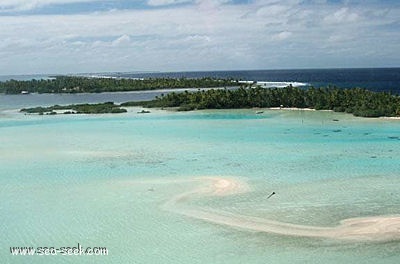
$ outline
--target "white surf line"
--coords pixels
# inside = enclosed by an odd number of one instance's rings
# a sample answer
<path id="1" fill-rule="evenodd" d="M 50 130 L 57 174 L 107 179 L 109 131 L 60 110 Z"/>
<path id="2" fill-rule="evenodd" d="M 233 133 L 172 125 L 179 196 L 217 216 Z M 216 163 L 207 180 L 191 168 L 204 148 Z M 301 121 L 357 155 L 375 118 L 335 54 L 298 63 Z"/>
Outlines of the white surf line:
<path id="1" fill-rule="evenodd" d="M 195 197 L 210 196 L 223 196 L 232 195 L 249 191 L 248 185 L 244 182 L 231 178 L 206 177 L 194 179 L 204 184 L 195 189 L 175 196 L 164 204 L 164 209 L 189 217 L 202 220 L 213 223 L 260 232 L 273 233 L 282 235 L 308 237 L 337 239 L 355 241 L 388 241 L 400 239 L 400 216 L 379 216 L 360 218 L 354 218 L 342 220 L 338 226 L 332 227 L 328 227 L 300 225 L 270 220 L 262 218 L 230 213 L 225 211 L 191 206 L 185 206 L 185 202 Z M 203 183 L 208 181 L 208 185 Z"/>

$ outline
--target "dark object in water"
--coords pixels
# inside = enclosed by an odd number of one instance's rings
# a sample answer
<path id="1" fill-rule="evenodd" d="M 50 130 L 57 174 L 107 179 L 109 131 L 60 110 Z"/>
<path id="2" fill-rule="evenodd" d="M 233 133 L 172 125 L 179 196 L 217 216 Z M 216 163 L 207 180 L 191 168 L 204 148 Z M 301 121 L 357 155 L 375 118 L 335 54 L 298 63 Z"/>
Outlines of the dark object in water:
<path id="1" fill-rule="evenodd" d="M 333 132 L 338 133 L 336 132 L 341 132 L 343 130 L 338 129 L 337 130 L 333 130 Z"/>
<path id="2" fill-rule="evenodd" d="M 148 191 L 154 191 L 154 188 L 149 188 Z"/>
<path id="3" fill-rule="evenodd" d="M 265 112 L 262 111 L 257 111 L 256 114 L 261 114 Z"/>
<path id="4" fill-rule="evenodd" d="M 332 119 L 332 121 L 338 122 L 340 120 L 336 119 Z"/>
<path id="5" fill-rule="evenodd" d="M 268 199 L 277 193 L 273 192 L 266 198 Z"/>
<path id="6" fill-rule="evenodd" d="M 150 113 L 150 111 L 146 110 L 141 110 L 140 112 L 136 112 L 140 114 Z"/>
<path id="7" fill-rule="evenodd" d="M 387 138 L 392 139 L 400 139 L 398 136 L 390 136 Z"/>

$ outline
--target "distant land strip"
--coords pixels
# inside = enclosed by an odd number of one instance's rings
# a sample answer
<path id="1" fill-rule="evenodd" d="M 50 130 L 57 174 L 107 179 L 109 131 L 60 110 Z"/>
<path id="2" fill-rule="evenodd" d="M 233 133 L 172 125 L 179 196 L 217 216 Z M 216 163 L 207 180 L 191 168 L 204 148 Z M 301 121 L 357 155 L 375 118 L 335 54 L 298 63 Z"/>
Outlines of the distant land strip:
<path id="1" fill-rule="evenodd" d="M 229 79 L 203 78 L 147 78 L 143 79 L 135 78 L 100 78 L 90 77 L 68 76 L 56 76 L 51 78 L 38 80 L 34 79 L 21 81 L 17 80 L 11 80 L 0 82 L 0 93 L 11 94 L 44 93 L 90 93 L 135 91 L 179 88 L 210 88 L 234 86 L 239 86 L 238 80 Z"/>

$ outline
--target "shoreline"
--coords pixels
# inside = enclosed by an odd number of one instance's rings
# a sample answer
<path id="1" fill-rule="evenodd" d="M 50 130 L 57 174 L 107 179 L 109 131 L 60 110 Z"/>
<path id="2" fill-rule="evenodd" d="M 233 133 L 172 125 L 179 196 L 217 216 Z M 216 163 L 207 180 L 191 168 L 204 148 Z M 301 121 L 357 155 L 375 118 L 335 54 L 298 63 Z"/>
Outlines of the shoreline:
<path id="1" fill-rule="evenodd" d="M 392 120 L 400 120 L 400 116 L 394 117 L 388 117 L 382 116 L 384 117 L 378 117 L 377 119 Z"/>
<path id="2" fill-rule="evenodd" d="M 329 110 L 320 109 L 322 110 L 317 110 L 313 108 L 306 108 L 288 107 L 269 107 L 271 108 L 266 108 L 264 109 L 272 110 L 276 110 L 293 111 L 310 111 L 327 112 L 334 112 L 336 111 L 331 110 L 327 109 Z M 336 112 L 338 113 L 344 113 L 342 112 Z M 347 113 L 345 114 L 350 114 L 348 113 Z M 262 109 L 261 107 L 260 109 Z"/>
<path id="3" fill-rule="evenodd" d="M 223 109 L 203 109 L 187 111 L 178 111 L 178 107 L 167 107 L 161 108 L 157 107 L 153 108 L 138 106 L 124 106 L 120 108 L 126 108 L 127 112 L 119 114 L 132 114 L 133 110 L 142 110 L 142 109 L 157 113 L 166 112 L 171 112 L 175 113 L 182 112 L 208 111 L 231 110 L 254 110 L 258 112 L 261 111 L 296 111 L 319 112 L 328 112 L 349 115 L 353 117 L 358 118 L 365 120 L 375 120 L 396 121 L 400 120 L 400 116 L 392 117 L 383 116 L 379 117 L 361 117 L 355 116 L 350 113 L 336 112 L 332 110 L 318 110 L 311 108 L 282 107 L 258 108 L 245 108 Z M 35 116 L 40 114 L 34 113 L 25 113 L 21 112 L 19 108 L 14 109 L 0 109 L 0 113 L 10 116 L 17 115 L 21 115 Z M 53 112 L 57 112 L 57 116 L 64 116 L 64 110 L 56 110 Z M 76 113 L 71 116 L 82 115 L 101 115 L 99 114 L 76 114 Z M 104 113 L 103 115 L 111 114 L 109 113 Z M 43 115 L 46 116 L 52 116 L 50 115 Z M 261 114 L 260 112 L 255 114 Z"/>
<path id="4" fill-rule="evenodd" d="M 275 110 L 294 111 L 309 111 L 328 112 L 334 112 L 336 111 L 330 110 L 318 110 L 311 108 L 305 108 L 287 107 L 269 107 L 271 108 L 266 108 L 264 109 L 271 110 Z M 379 117 L 359 117 L 365 119 L 370 119 L 374 120 L 374 119 L 393 120 L 400 120 L 400 116 L 391 117 L 389 116 L 383 116 Z M 353 115 L 349 113 L 340 112 L 336 112 L 337 113 L 341 113 Z M 265 108 L 259 108 L 261 110 Z M 356 115 L 355 117 L 357 117 Z"/>
<path id="5" fill-rule="evenodd" d="M 270 107 L 265 109 L 272 110 L 279 110 L 296 111 L 333 111 L 331 110 L 316 110 L 312 108 L 305 108 L 289 107 Z"/>

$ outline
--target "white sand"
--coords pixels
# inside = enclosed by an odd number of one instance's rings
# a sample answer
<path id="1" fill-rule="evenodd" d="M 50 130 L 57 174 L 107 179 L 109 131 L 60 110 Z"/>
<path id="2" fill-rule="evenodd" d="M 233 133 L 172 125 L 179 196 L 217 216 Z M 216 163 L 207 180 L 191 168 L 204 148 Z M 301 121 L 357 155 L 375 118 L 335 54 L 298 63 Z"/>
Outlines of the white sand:
<path id="1" fill-rule="evenodd" d="M 257 217 L 235 214 L 219 210 L 185 206 L 184 202 L 194 197 L 209 196 L 224 196 L 247 192 L 251 189 L 245 182 L 230 178 L 206 177 L 195 180 L 202 182 L 202 185 L 194 190 L 177 195 L 167 202 L 164 206 L 165 209 L 190 217 L 218 224 L 255 231 L 292 236 L 313 237 L 337 239 L 355 241 L 388 241 L 400 239 L 400 216 L 378 216 L 363 218 L 355 218 L 342 220 L 339 226 L 333 227 L 323 227 L 317 226 L 299 225 L 265 219 Z"/>
<path id="2" fill-rule="evenodd" d="M 271 107 L 266 109 L 273 110 L 285 110 L 300 111 L 316 111 L 315 109 L 309 108 L 304 108 L 288 107 Z"/>
<path id="3" fill-rule="evenodd" d="M 395 116 L 397 117 L 378 117 L 382 119 L 393 120 L 400 120 L 400 116 Z"/>

